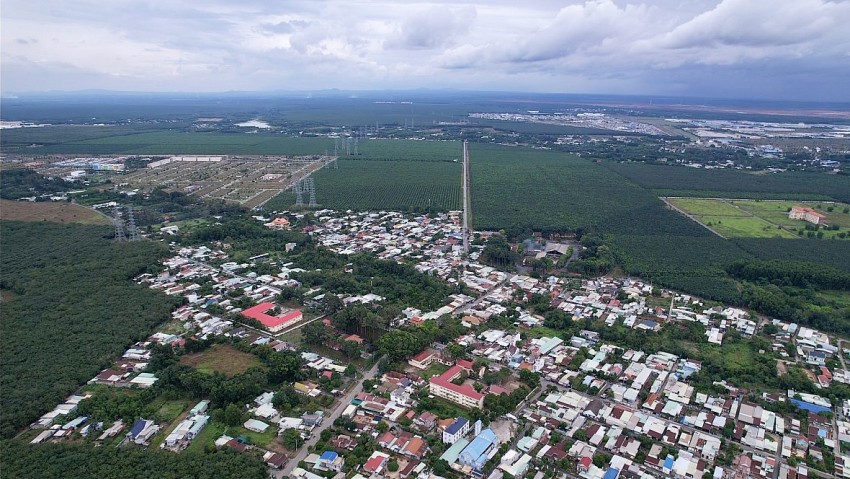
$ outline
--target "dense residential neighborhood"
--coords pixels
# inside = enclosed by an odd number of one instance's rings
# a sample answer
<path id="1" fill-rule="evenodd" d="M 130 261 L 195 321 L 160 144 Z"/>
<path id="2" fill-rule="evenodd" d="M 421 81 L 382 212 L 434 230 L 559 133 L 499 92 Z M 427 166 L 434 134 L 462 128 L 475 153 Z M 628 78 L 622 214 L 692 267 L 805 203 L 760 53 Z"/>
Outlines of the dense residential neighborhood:
<path id="1" fill-rule="evenodd" d="M 366 329 L 357 334 L 347 330 L 338 316 L 352 309 L 382 311 L 387 300 L 374 292 L 336 295 L 330 282 L 303 283 L 324 273 L 266 254 L 239 262 L 230 257 L 227 242 L 215 241 L 188 246 L 172 244 L 173 255 L 163 260 L 161 272 L 141 274 L 136 282 L 183 300 L 163 329 L 129 348 L 115 363 L 92 378 L 87 386 L 35 422 L 32 443 L 92 437 L 96 443 L 160 448 L 176 453 L 189 447 L 224 448 L 261 456 L 273 475 L 300 478 L 419 478 L 462 477 L 498 479 L 518 477 L 607 479 L 644 477 L 801 479 L 809 477 L 850 477 L 844 466 L 850 459 L 850 399 L 836 400 L 830 385 L 850 383 L 842 341 L 823 332 L 658 287 L 635 278 L 586 278 L 503 270 L 479 262 L 489 234 L 479 237 L 469 255 L 462 251 L 458 212 L 414 217 L 396 212 L 356 213 L 323 210 L 254 219 L 269 229 L 299 228 L 321 247 L 350 258 L 365 252 L 395 263 L 412 264 L 416 271 L 449 284 L 451 293 L 431 310 L 403 304 L 387 322 L 385 339 L 396 332 L 421 331 L 433 324 L 460 328 L 443 342 L 434 340 L 407 351 Z M 226 361 L 247 360 L 262 354 L 290 354 L 299 359 L 300 379 L 281 389 L 263 390 L 245 406 L 211 413 L 209 398 L 178 409 L 172 417 L 134 418 L 133 422 L 89 420 L 80 407 L 110 389 L 136 391 L 154 387 L 161 378 L 148 367 L 177 352 L 180 362 L 199 368 L 223 368 L 208 358 L 227 349 Z M 708 354 L 668 341 L 672 334 L 722 357 L 737 354 L 762 355 L 775 376 L 792 371 L 803 375 L 794 387 L 763 392 L 747 389 L 761 379 L 718 376 L 717 366 L 698 359 Z M 526 254 L 561 257 L 578 245 L 535 238 Z M 333 310 L 325 309 L 332 296 L 340 300 Z"/>

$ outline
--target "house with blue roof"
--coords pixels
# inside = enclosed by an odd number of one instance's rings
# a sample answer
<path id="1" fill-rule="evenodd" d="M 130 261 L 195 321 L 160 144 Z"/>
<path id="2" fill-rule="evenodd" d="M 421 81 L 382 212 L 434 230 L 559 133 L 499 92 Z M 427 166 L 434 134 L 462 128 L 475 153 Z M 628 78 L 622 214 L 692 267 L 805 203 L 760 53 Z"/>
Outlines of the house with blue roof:
<path id="1" fill-rule="evenodd" d="M 443 431 L 442 438 L 443 443 L 448 444 L 454 444 L 468 433 L 470 428 L 470 422 L 466 418 L 459 417 Z"/>
<path id="2" fill-rule="evenodd" d="M 325 471 L 332 471 L 341 472 L 346 459 L 334 451 L 327 450 L 329 451 L 324 451 L 315 464 L 314 469 Z"/>
<path id="3" fill-rule="evenodd" d="M 620 473 L 620 470 L 616 468 L 612 467 L 610 467 L 605 473 L 603 477 L 603 479 L 617 479 Z"/>
<path id="4" fill-rule="evenodd" d="M 136 420 L 130 430 L 127 434 L 127 438 L 137 444 L 147 444 L 150 438 L 160 430 L 160 427 L 156 425 L 154 421 L 142 419 L 141 418 Z"/>
<path id="5" fill-rule="evenodd" d="M 480 473 L 488 460 L 491 453 L 495 451 L 499 441 L 494 431 L 488 428 L 481 431 L 465 449 L 460 454 L 458 458 L 458 463 L 462 466 L 471 468 L 474 473 Z"/>
<path id="6" fill-rule="evenodd" d="M 668 454 L 664 462 L 663 468 L 665 472 L 669 472 L 673 468 L 674 464 L 674 458 L 673 456 Z"/>

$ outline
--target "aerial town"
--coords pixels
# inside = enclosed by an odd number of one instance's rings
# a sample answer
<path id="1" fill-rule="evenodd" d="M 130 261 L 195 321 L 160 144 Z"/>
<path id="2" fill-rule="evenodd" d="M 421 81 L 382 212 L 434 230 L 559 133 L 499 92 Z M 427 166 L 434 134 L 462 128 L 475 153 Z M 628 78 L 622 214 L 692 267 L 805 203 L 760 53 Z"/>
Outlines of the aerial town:
<path id="1" fill-rule="evenodd" d="M 342 331 L 319 306 L 329 294 L 319 285 L 306 285 L 296 279 L 310 272 L 267 254 L 238 263 L 228 255 L 229 244 L 218 240 L 192 246 L 174 245 L 160 272 L 141 274 L 136 282 L 183 300 L 167 327 L 128 349 L 120 359 L 89 381 L 89 385 L 34 423 L 32 444 L 93 436 L 97 442 L 159 448 L 176 453 L 204 440 L 247 454 L 260 454 L 274 477 L 319 478 L 569 478 L 604 479 L 651 477 L 801 479 L 812 477 L 850 477 L 850 401 L 838 402 L 816 393 L 788 389 L 776 394 L 756 394 L 730 381 L 705 374 L 701 362 L 659 347 L 652 338 L 671 330 L 696 331 L 706 344 L 744 348 L 757 343 L 758 354 L 775 356 L 777 368 L 802 370 L 817 391 L 835 382 L 850 384 L 842 341 L 820 331 L 657 287 L 638 279 L 539 277 L 500 269 L 478 262 L 486 237 L 479 238 L 469 254 L 463 253 L 460 212 L 418 216 L 386 211 L 362 213 L 322 210 L 252 218 L 264 228 L 279 230 L 301 229 L 321 246 L 350 258 L 365 252 L 400 264 L 413 262 L 416 270 L 445 282 L 456 291 L 445 304 L 429 311 L 408 306 L 392 319 L 393 329 L 460 322 L 460 333 L 448 342 L 433 342 L 403 359 L 389 364 L 374 362 L 379 346 L 359 335 Z M 292 408 L 273 390 L 264 390 L 238 412 L 237 433 L 209 432 L 209 400 L 203 400 L 169 423 L 139 416 L 133 423 L 90 421 L 77 410 L 93 387 L 146 389 L 161 379 L 145 369 L 164 349 L 179 350 L 205 340 L 246 350 L 257 347 L 297 353 L 310 378 L 292 383 L 296 403 L 315 405 L 315 409 Z M 527 254 L 557 258 L 572 255 L 573 246 L 541 239 Z M 571 337 L 559 337 L 550 318 L 537 313 L 541 300 L 545 309 L 578 326 Z M 324 328 L 327 357 L 303 347 L 309 329 Z M 372 293 L 340 296 L 343 305 L 379 306 L 384 297 Z M 625 346 L 614 331 L 646 338 L 646 348 Z M 295 287 L 308 290 L 297 302 L 281 300 Z M 176 227 L 155 233 L 164 241 L 174 234 Z M 827 462 L 834 468 L 834 475 L 825 473 Z M 350 344 L 353 355 L 340 354 Z M 300 247 L 287 243 L 286 252 Z"/>

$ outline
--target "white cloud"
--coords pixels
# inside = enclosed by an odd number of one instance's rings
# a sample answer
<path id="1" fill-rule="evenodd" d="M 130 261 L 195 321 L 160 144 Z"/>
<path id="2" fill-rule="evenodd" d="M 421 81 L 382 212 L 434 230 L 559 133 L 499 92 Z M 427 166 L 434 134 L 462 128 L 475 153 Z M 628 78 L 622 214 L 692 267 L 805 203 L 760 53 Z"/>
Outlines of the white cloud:
<path id="1" fill-rule="evenodd" d="M 787 71 L 790 84 L 781 86 L 784 95 L 790 87 L 805 95 L 814 76 L 799 73 L 816 64 L 818 76 L 844 73 L 850 48 L 850 2 L 818 0 L 688 0 L 593 0 L 581 1 L 535 0 L 524 4 L 511 0 L 480 2 L 439 0 L 406 2 L 354 0 L 268 2 L 264 0 L 191 2 L 187 0 L 163 2 L 118 0 L 41 1 L 7 0 L 2 10 L 2 77 L 4 90 L 91 88 L 203 91 L 243 89 L 279 89 L 448 87 L 574 91 L 599 91 L 603 88 L 651 94 L 701 84 L 699 78 L 712 78 L 724 85 L 724 70 L 740 81 L 759 82 L 769 69 L 774 84 Z M 37 81 L 30 81 L 27 76 L 39 74 Z M 834 88 L 846 100 L 849 94 Z"/>

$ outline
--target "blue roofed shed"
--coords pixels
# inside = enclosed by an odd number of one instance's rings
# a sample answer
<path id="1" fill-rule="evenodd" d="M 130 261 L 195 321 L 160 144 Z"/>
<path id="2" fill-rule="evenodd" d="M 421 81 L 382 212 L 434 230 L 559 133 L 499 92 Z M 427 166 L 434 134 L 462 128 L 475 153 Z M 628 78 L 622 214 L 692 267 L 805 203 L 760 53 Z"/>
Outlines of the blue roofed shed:
<path id="1" fill-rule="evenodd" d="M 491 429 L 487 428 L 482 431 L 473 440 L 461 453 L 458 460 L 462 465 L 469 466 L 477 470 L 481 469 L 488 459 L 487 455 L 497 443 L 498 439 L 496 435 Z"/>

